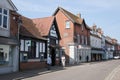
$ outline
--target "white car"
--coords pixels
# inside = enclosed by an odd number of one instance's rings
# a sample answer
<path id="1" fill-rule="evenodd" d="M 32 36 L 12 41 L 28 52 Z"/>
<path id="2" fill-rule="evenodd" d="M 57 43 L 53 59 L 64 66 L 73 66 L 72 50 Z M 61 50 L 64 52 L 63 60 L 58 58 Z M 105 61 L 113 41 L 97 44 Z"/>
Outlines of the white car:
<path id="1" fill-rule="evenodd" d="M 118 56 L 114 56 L 114 59 L 119 59 L 120 57 Z"/>

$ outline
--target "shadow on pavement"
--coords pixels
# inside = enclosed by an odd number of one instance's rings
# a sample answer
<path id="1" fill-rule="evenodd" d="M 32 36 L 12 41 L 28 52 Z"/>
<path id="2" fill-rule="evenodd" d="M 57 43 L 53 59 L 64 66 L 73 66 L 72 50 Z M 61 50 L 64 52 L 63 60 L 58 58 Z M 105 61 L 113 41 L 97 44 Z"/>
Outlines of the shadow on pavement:
<path id="1" fill-rule="evenodd" d="M 47 68 L 42 69 L 30 70 L 18 72 L 13 73 L 5 74 L 0 75 L 0 80 L 21 80 L 27 78 L 28 78 L 36 76 L 50 73 L 58 71 L 65 70 L 65 68 L 56 66 L 54 67 L 53 67 L 49 70 L 47 70 Z"/>

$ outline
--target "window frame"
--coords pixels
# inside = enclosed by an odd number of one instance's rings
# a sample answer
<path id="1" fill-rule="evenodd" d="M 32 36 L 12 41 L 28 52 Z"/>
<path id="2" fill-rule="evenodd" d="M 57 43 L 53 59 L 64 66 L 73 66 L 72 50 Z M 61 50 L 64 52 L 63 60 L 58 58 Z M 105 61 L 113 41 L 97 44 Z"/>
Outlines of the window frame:
<path id="1" fill-rule="evenodd" d="M 70 21 L 68 19 L 65 23 L 65 27 L 66 29 L 70 29 Z M 69 27 L 68 25 L 69 22 Z"/>
<path id="2" fill-rule="evenodd" d="M 0 12 L 1 18 L 1 23 L 0 28 L 2 28 L 8 30 L 9 28 L 9 10 L 4 8 L 1 8 L 2 10 L 1 14 Z M 4 26 L 4 17 L 7 17 L 6 28 Z M 4 10 L 8 11 L 7 12 L 7 14 L 4 14 Z"/>

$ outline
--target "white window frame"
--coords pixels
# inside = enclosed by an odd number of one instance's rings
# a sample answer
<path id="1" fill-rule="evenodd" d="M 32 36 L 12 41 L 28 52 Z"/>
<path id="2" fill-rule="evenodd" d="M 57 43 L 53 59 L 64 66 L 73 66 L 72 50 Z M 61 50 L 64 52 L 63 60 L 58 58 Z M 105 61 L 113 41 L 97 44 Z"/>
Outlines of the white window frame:
<path id="1" fill-rule="evenodd" d="M 80 36 L 81 35 L 77 34 L 77 40 L 79 44 L 80 42 Z"/>
<path id="2" fill-rule="evenodd" d="M 40 46 L 38 41 L 37 43 L 36 41 L 36 58 L 39 58 L 39 46 Z"/>
<path id="3" fill-rule="evenodd" d="M 82 35 L 82 44 L 84 44 L 84 35 Z"/>
<path id="4" fill-rule="evenodd" d="M 70 27 L 70 21 L 66 21 L 65 26 L 66 29 L 69 29 Z"/>
<path id="5" fill-rule="evenodd" d="M 43 53 L 45 53 L 45 43 L 43 43 Z"/>
<path id="6" fill-rule="evenodd" d="M 42 49 L 43 45 L 42 47 L 42 42 L 40 42 L 40 48 L 39 46 L 40 50 L 40 53 L 43 52 Z"/>
<path id="7" fill-rule="evenodd" d="M 86 39 L 86 46 L 88 44 L 87 41 L 87 35 L 85 41 Z"/>
<path id="8" fill-rule="evenodd" d="M 0 27 L 4 29 L 8 30 L 9 26 L 9 10 L 4 8 L 0 8 L 2 9 L 2 13 L 0 13 L 1 16 L 2 14 L 2 19 Z M 8 17 L 7 18 L 7 28 L 3 27 L 4 20 L 4 16 Z M 7 10 L 7 16 L 5 13 L 4 15 L 4 10 Z"/>
<path id="9" fill-rule="evenodd" d="M 21 45 L 20 43 L 20 51 L 24 51 L 25 45 L 24 47 L 25 43 L 24 45 L 24 40 L 22 38 L 20 41 Z"/>

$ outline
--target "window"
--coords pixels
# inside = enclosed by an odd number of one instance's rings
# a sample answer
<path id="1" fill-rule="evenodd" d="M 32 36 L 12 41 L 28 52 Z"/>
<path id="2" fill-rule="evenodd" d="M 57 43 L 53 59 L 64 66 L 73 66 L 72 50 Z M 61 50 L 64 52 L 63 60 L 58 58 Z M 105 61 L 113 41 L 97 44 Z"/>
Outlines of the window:
<path id="1" fill-rule="evenodd" d="M 44 42 L 41 42 L 40 45 L 40 60 L 43 61 L 45 57 L 46 58 L 47 57 L 46 48 L 46 46 Z"/>
<path id="2" fill-rule="evenodd" d="M 21 56 L 21 61 L 26 61 L 28 59 L 37 59 L 44 60 L 45 59 L 47 54 L 46 51 L 46 47 L 45 42 L 39 42 L 28 40 L 20 40 L 21 44 L 20 46 Z"/>
<path id="3" fill-rule="evenodd" d="M 81 28 L 82 26 L 82 32 L 84 29 L 84 27 L 82 23 Z"/>
<path id="4" fill-rule="evenodd" d="M 43 43 L 43 53 L 45 53 L 45 43 Z"/>
<path id="5" fill-rule="evenodd" d="M 10 55 L 9 56 L 10 48 L 8 45 L 0 45 L 0 65 L 5 65 L 9 63 L 9 59 Z"/>
<path id="6" fill-rule="evenodd" d="M 78 43 L 80 43 L 80 35 L 78 33 L 77 38 Z"/>
<path id="7" fill-rule="evenodd" d="M 3 21 L 4 19 L 3 23 L 3 27 L 6 28 L 7 28 L 7 16 L 4 16 Z"/>
<path id="8" fill-rule="evenodd" d="M 56 44 L 59 44 L 59 42 L 60 41 L 56 40 Z"/>
<path id="9" fill-rule="evenodd" d="M 84 44 L 84 36 L 82 34 L 82 44 Z"/>
<path id="10" fill-rule="evenodd" d="M 39 58 L 39 42 L 36 42 L 36 58 Z"/>
<path id="11" fill-rule="evenodd" d="M 51 38 L 50 40 L 50 44 L 55 45 L 56 43 L 56 39 Z"/>
<path id="12" fill-rule="evenodd" d="M 42 52 L 42 43 L 40 43 L 40 52 Z"/>
<path id="13" fill-rule="evenodd" d="M 21 49 L 19 50 L 24 51 L 24 40 L 20 40 L 20 45 L 21 43 L 20 48 Z"/>
<path id="14" fill-rule="evenodd" d="M 2 15 L 0 13 L 0 27 L 2 24 Z"/>
<path id="15" fill-rule="evenodd" d="M 66 28 L 70 28 L 70 21 L 66 21 Z"/>
<path id="16" fill-rule="evenodd" d="M 85 40 L 87 46 L 88 43 L 87 42 L 87 36 Z"/>
<path id="17" fill-rule="evenodd" d="M 7 29 L 8 28 L 8 24 L 9 12 L 8 10 L 0 8 L 0 27 L 5 28 L 3 29 Z"/>

